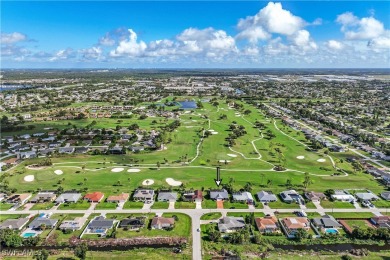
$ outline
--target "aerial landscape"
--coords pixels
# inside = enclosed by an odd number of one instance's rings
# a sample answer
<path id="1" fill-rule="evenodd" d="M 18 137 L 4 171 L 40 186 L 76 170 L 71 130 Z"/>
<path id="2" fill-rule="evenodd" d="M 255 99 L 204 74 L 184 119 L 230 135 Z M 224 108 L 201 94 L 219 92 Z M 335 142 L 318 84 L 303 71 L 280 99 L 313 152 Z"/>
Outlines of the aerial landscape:
<path id="1" fill-rule="evenodd" d="M 5 1 L 1 3 L 0 176 L 0 259 L 152 259 L 156 260 L 175 259 L 327 259 L 390 259 L 390 2 L 289 1 L 285 2 L 243 1 L 198 1 L 109 2 L 101 1 Z"/>

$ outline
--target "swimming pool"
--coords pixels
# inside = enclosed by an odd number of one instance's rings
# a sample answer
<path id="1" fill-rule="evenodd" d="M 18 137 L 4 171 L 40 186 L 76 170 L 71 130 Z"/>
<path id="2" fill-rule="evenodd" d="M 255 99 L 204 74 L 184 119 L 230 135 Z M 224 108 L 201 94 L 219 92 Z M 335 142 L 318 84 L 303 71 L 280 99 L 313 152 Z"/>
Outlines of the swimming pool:
<path id="1" fill-rule="evenodd" d="M 337 229 L 329 228 L 330 229 L 326 229 L 325 232 L 331 234 L 338 234 L 339 233 Z"/>
<path id="2" fill-rule="evenodd" d="M 37 233 L 25 233 L 21 236 L 24 238 L 34 237 L 36 234 Z"/>

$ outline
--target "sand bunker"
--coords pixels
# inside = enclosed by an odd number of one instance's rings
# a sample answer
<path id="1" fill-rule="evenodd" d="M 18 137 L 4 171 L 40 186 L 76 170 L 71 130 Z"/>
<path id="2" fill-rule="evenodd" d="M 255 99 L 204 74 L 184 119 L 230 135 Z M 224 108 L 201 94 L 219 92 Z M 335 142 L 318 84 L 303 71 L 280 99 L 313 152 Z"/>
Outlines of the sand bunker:
<path id="1" fill-rule="evenodd" d="M 29 182 L 30 182 L 34 181 L 34 177 L 35 179 L 34 175 L 28 175 L 24 177 L 24 181 Z"/>
<path id="2" fill-rule="evenodd" d="M 304 157 L 306 156 L 297 156 L 296 158 L 301 160 L 302 159 L 306 158 Z"/>
<path id="3" fill-rule="evenodd" d="M 63 173 L 63 171 L 61 170 L 56 170 L 53 172 L 57 175 L 62 175 Z"/>
<path id="4" fill-rule="evenodd" d="M 237 157 L 237 155 L 235 154 L 227 154 L 228 156 L 233 157 Z"/>
<path id="5" fill-rule="evenodd" d="M 218 132 L 214 131 L 213 131 L 210 133 L 214 135 L 219 133 Z"/>
<path id="6" fill-rule="evenodd" d="M 139 172 L 142 170 L 138 169 L 128 169 L 127 172 L 132 173 Z"/>
<path id="7" fill-rule="evenodd" d="M 317 162 L 325 162 L 327 160 L 325 159 L 318 159 Z"/>
<path id="8" fill-rule="evenodd" d="M 146 186 L 150 186 L 150 185 L 154 184 L 154 180 L 150 179 L 147 179 L 143 181 L 142 184 L 142 185 Z"/>
<path id="9" fill-rule="evenodd" d="M 229 163 L 232 161 L 228 160 L 219 160 L 220 163 L 226 163 L 224 162 Z"/>
<path id="10" fill-rule="evenodd" d="M 120 172 L 124 170 L 124 168 L 114 168 L 110 171 L 113 172 Z"/>
<path id="11" fill-rule="evenodd" d="M 214 132 L 216 130 L 211 129 L 207 130 L 210 132 Z"/>
<path id="12" fill-rule="evenodd" d="M 167 178 L 166 181 L 168 184 L 168 185 L 173 186 L 178 186 L 182 185 L 182 182 L 181 181 L 177 181 L 172 178 Z"/>

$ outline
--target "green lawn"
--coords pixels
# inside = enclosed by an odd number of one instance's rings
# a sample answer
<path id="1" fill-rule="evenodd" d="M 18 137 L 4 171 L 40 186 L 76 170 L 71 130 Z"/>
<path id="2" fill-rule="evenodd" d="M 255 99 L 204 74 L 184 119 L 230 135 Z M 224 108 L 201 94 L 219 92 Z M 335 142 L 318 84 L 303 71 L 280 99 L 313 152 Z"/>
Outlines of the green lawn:
<path id="1" fill-rule="evenodd" d="M 96 209 L 115 209 L 117 208 L 117 204 L 116 203 L 106 202 L 101 202 L 97 204 L 95 208 Z"/>
<path id="2" fill-rule="evenodd" d="M 202 208 L 205 209 L 205 208 L 208 209 L 215 209 L 217 208 L 216 201 L 210 200 L 208 200 L 204 199 L 202 203 Z"/>
<path id="3" fill-rule="evenodd" d="M 362 220 L 346 220 L 346 222 L 352 229 L 361 228 L 365 228 L 369 227 L 369 226 L 366 221 Z"/>
<path id="4" fill-rule="evenodd" d="M 63 203 L 57 208 L 60 210 L 72 210 L 70 209 L 79 210 L 84 210 L 88 209 L 91 205 L 88 201 L 84 200 L 82 200 L 75 203 Z"/>
<path id="5" fill-rule="evenodd" d="M 275 202 L 271 202 L 268 204 L 271 209 L 280 209 L 284 208 L 295 209 L 295 208 L 297 209 L 301 208 L 299 206 L 299 204 L 295 203 L 286 203 L 279 200 Z"/>
<path id="6" fill-rule="evenodd" d="M 369 218 L 375 216 L 371 213 L 369 212 L 333 212 L 328 214 L 331 215 L 336 218 Z"/>
<path id="7" fill-rule="evenodd" d="M 320 203 L 323 208 L 351 208 L 351 209 L 355 208 L 354 205 L 348 202 L 334 201 L 326 200 L 322 200 Z"/>
<path id="8" fill-rule="evenodd" d="M 47 202 L 43 203 L 35 203 L 33 207 L 32 206 L 31 210 L 47 210 L 51 209 L 54 205 L 54 203 L 52 202 Z"/>
<path id="9" fill-rule="evenodd" d="M 167 202 L 161 202 L 155 201 L 153 205 L 152 204 L 152 209 L 167 209 L 169 207 L 169 203 Z"/>
<path id="10" fill-rule="evenodd" d="M 144 204 L 143 202 L 138 202 L 129 201 L 125 202 L 125 203 L 123 208 L 126 209 L 142 209 L 142 208 Z"/>
<path id="11" fill-rule="evenodd" d="M 377 201 L 373 201 L 373 203 L 376 207 L 381 208 L 390 208 L 390 201 L 386 201 L 381 199 Z"/>
<path id="12" fill-rule="evenodd" d="M 244 217 L 252 213 L 238 212 L 229 212 L 228 211 L 227 216 L 238 217 Z M 260 212 L 256 212 L 254 213 L 253 213 L 255 217 L 264 217 L 265 215 L 264 213 Z"/>
<path id="13" fill-rule="evenodd" d="M 6 215 L 0 215 L 0 222 L 1 222 L 8 219 L 15 219 L 27 217 L 30 215 L 26 214 L 8 214 Z"/>
<path id="14" fill-rule="evenodd" d="M 0 206 L 0 211 L 5 211 L 13 207 L 14 205 L 15 204 L 1 203 Z"/>
<path id="15" fill-rule="evenodd" d="M 306 208 L 311 209 L 316 209 L 316 207 L 313 202 L 309 201 L 311 202 L 308 202 L 305 204 Z"/>
<path id="16" fill-rule="evenodd" d="M 234 202 L 224 201 L 224 208 L 227 209 L 248 209 L 248 205 L 245 203 Z"/>
<path id="17" fill-rule="evenodd" d="M 201 220 L 211 220 L 218 219 L 223 216 L 222 215 L 220 212 L 216 212 L 214 213 L 208 213 L 201 216 Z"/>
<path id="18" fill-rule="evenodd" d="M 192 202 L 176 202 L 175 204 L 175 208 L 178 209 L 195 209 L 196 205 L 196 203 Z"/>

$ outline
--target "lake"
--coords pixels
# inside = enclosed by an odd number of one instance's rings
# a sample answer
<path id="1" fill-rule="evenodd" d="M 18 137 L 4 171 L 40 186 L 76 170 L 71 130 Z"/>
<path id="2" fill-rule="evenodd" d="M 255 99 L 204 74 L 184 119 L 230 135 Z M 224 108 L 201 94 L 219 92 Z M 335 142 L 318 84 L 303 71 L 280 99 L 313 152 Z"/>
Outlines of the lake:
<path id="1" fill-rule="evenodd" d="M 196 102 L 192 101 L 182 101 L 180 102 L 179 102 L 181 106 L 180 108 L 185 109 L 196 109 L 197 107 Z"/>

